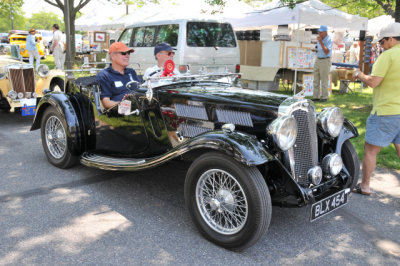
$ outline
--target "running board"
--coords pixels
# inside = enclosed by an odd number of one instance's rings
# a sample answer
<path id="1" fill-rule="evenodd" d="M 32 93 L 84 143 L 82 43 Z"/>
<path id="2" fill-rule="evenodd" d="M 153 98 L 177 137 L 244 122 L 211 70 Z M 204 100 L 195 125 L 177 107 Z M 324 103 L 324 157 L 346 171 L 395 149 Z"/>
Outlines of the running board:
<path id="1" fill-rule="evenodd" d="M 148 158 L 119 158 L 106 156 L 88 152 L 86 152 L 81 155 L 80 161 L 83 165 L 100 169 L 107 170 L 132 171 L 136 171 L 150 168 L 155 167 L 164 163 L 179 156 L 181 153 L 168 153 L 163 156 Z"/>

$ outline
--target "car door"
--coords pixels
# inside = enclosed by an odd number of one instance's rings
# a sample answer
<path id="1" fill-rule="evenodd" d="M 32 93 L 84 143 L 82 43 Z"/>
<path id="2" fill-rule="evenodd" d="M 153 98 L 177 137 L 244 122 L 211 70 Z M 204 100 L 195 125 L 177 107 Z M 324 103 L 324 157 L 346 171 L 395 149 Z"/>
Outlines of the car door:
<path id="1" fill-rule="evenodd" d="M 140 110 L 141 107 L 134 94 L 129 95 L 124 102 L 122 108 L 120 104 L 108 109 L 104 109 L 101 103 L 99 90 L 98 86 L 93 86 L 92 91 L 90 94 L 90 100 L 94 110 L 96 138 L 95 152 L 101 154 L 119 157 L 144 157 L 149 146 L 149 141 Z"/>

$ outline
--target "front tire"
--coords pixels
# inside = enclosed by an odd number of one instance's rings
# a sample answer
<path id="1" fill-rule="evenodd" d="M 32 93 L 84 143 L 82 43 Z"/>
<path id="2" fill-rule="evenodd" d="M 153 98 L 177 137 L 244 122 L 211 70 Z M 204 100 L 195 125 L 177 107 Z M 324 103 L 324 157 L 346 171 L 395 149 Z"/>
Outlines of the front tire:
<path id="1" fill-rule="evenodd" d="M 348 140 L 347 140 L 343 143 L 341 151 L 341 155 L 344 165 L 352 178 L 353 178 L 351 184 L 350 188 L 352 192 L 358 181 L 360 172 L 360 164 L 358 156 L 356 151 L 354 147 L 350 141 Z"/>
<path id="2" fill-rule="evenodd" d="M 185 201 L 192 219 L 200 232 L 209 240 L 219 245 L 229 249 L 242 250 L 256 243 L 259 239 L 268 229 L 271 217 L 271 200 L 268 188 L 259 170 L 255 167 L 248 167 L 237 162 L 225 155 L 215 152 L 210 152 L 204 154 L 194 161 L 190 167 L 186 176 L 184 192 L 185 192 Z"/>
<path id="3" fill-rule="evenodd" d="M 45 111 L 43 118 L 41 122 L 41 134 L 42 144 L 47 158 L 49 162 L 55 166 L 63 169 L 68 168 L 76 164 L 78 160 L 78 157 L 73 155 L 69 149 L 67 133 L 67 126 L 64 119 L 61 116 L 53 107 L 48 107 Z"/>

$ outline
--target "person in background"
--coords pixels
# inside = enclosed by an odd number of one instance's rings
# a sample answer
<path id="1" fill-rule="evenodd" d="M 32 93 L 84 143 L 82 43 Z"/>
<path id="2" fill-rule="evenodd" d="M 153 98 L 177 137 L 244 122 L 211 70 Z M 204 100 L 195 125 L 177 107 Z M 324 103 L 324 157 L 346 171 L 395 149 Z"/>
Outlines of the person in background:
<path id="1" fill-rule="evenodd" d="M 329 94 L 328 95 L 329 81 L 329 75 L 331 64 L 332 51 L 333 41 L 327 33 L 327 26 L 323 25 L 319 27 L 319 33 L 317 37 L 317 52 L 313 72 L 314 77 L 313 86 L 313 101 L 327 101 Z M 322 90 L 322 95 L 320 99 L 320 89 Z"/>
<path id="2" fill-rule="evenodd" d="M 355 41 L 351 47 L 350 48 L 348 52 L 348 63 L 351 64 L 357 64 L 359 63 L 359 59 L 360 49 L 358 44 L 359 43 Z"/>
<path id="3" fill-rule="evenodd" d="M 362 165 L 362 179 L 361 183 L 356 185 L 353 192 L 369 196 L 370 194 L 370 180 L 376 165 L 376 158 L 382 147 L 387 146 L 393 143 L 397 152 L 398 157 L 400 158 L 400 77 L 399 73 L 400 67 L 400 23 L 391 23 L 381 29 L 378 38 L 379 44 L 386 50 L 378 58 L 373 67 L 371 75 L 365 75 L 359 69 L 355 71 L 354 77 L 360 80 L 373 89 L 373 105 L 372 110 L 367 120 L 366 124 L 365 143 L 364 147 L 365 153 Z"/>
<path id="4" fill-rule="evenodd" d="M 51 51 L 53 51 L 54 60 L 56 69 L 64 69 L 63 58 L 64 46 L 62 34 L 60 30 L 59 29 L 59 25 L 54 23 L 53 28 L 53 38 L 52 42 Z"/>
<path id="5" fill-rule="evenodd" d="M 29 64 L 33 66 L 34 64 L 34 58 L 36 58 L 36 70 L 40 64 L 40 57 L 39 52 L 37 46 L 37 42 L 35 37 L 36 31 L 34 28 L 29 29 L 29 33 L 26 39 L 26 49 L 28 50 L 29 54 Z"/>
<path id="6" fill-rule="evenodd" d="M 171 47 L 168 43 L 160 43 L 155 46 L 154 51 L 155 58 L 158 64 L 154 66 L 147 69 L 146 70 L 143 77 L 145 81 L 148 77 L 157 77 L 161 75 L 162 74 L 162 70 L 166 61 L 169 60 L 173 60 L 173 58 L 175 54 L 174 50 L 176 50 L 177 49 Z M 174 75 L 177 75 L 181 73 L 175 68 L 173 72 Z"/>
<path id="7" fill-rule="evenodd" d="M 120 42 L 116 42 L 111 45 L 109 49 L 109 53 L 111 64 L 108 68 L 102 70 L 96 75 L 96 80 L 99 84 L 101 93 L 100 98 L 102 102 L 104 108 L 108 109 L 115 106 L 124 99 L 126 95 L 131 93 L 131 90 L 126 87 L 126 84 L 131 81 L 136 81 L 140 83 L 141 81 L 134 70 L 131 68 L 127 68 L 129 62 L 130 54 L 134 52 L 134 49 L 129 49 L 124 43 Z"/>

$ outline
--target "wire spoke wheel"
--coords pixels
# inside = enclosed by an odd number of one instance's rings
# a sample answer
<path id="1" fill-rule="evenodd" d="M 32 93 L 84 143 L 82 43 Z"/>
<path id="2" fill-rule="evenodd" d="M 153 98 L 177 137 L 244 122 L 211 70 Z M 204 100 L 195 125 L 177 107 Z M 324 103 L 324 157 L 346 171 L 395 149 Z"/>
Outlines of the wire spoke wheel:
<path id="1" fill-rule="evenodd" d="M 71 152 L 71 148 L 74 144 L 69 133 L 66 121 L 65 121 L 63 116 L 53 107 L 48 107 L 44 112 L 42 117 L 41 124 L 41 134 L 42 144 L 47 158 L 50 163 L 58 167 L 63 169 L 68 168 L 76 164 L 79 158 L 79 154 L 74 154 Z"/>
<path id="2" fill-rule="evenodd" d="M 65 130 L 60 120 L 55 116 L 52 116 L 47 120 L 45 129 L 46 139 L 46 143 L 49 151 L 54 158 L 59 159 L 65 154 L 66 148 L 66 137 Z"/>
<path id="3" fill-rule="evenodd" d="M 211 169 L 203 174 L 198 181 L 196 189 L 196 198 L 199 210 L 203 218 L 212 229 L 219 233 L 228 235 L 230 234 L 234 234 L 241 230 L 246 222 L 248 215 L 248 209 L 247 200 L 243 189 L 235 178 L 225 171 L 217 169 Z"/>

